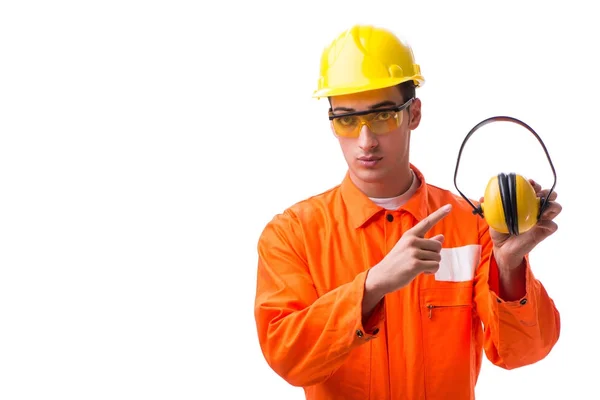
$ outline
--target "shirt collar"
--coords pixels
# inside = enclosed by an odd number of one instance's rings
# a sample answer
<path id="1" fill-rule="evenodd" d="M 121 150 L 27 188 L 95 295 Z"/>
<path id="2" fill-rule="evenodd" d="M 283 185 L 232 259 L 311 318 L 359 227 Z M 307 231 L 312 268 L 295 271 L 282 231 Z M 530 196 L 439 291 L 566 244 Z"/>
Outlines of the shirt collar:
<path id="1" fill-rule="evenodd" d="M 348 211 L 350 222 L 354 228 L 358 228 L 364 225 L 377 214 L 385 212 L 384 208 L 379 206 L 369 199 L 364 193 L 360 191 L 352 181 L 348 171 L 341 184 L 341 195 Z M 420 182 L 419 186 L 413 195 L 400 209 L 409 212 L 419 222 L 428 215 L 427 186 L 423 175 L 417 168 L 410 164 L 411 168 Z"/>

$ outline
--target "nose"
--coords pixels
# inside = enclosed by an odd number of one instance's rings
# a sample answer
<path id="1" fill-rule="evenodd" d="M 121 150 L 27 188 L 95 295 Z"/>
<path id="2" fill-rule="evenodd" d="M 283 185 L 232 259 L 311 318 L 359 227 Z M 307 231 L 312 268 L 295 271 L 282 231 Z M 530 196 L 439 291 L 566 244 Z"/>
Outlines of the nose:
<path id="1" fill-rule="evenodd" d="M 358 140 L 359 147 L 363 150 L 370 150 L 374 148 L 378 145 L 376 135 L 372 133 L 366 124 L 361 127 L 359 135 Z"/>

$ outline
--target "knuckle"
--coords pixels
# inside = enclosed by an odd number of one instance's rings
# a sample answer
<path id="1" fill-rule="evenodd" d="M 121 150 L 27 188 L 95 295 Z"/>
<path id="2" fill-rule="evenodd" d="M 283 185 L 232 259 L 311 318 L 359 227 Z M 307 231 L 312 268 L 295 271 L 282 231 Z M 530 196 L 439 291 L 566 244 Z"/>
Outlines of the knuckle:
<path id="1" fill-rule="evenodd" d="M 418 263 L 414 260 L 413 261 L 408 263 L 408 270 L 414 273 L 415 272 L 419 271 L 419 267 Z"/>

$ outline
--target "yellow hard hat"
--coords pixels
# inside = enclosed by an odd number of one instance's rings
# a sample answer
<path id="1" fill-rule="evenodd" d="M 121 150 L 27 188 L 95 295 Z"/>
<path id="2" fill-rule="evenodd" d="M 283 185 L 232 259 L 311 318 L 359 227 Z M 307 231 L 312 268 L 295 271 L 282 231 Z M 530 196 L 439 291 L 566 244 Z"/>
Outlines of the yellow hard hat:
<path id="1" fill-rule="evenodd" d="M 325 48 L 322 54 L 318 87 L 313 93 L 313 97 L 318 98 L 354 93 L 388 87 L 412 80 L 417 87 L 422 86 L 425 81 L 421 73 L 419 65 L 415 63 L 413 52 L 409 45 L 401 40 L 388 30 L 373 26 L 355 25 L 338 36 Z"/>

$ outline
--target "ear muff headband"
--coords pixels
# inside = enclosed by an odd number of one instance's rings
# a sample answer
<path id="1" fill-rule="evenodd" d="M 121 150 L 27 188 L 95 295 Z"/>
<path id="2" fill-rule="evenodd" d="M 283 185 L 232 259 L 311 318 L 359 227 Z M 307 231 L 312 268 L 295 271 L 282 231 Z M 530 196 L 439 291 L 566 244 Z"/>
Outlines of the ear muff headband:
<path id="1" fill-rule="evenodd" d="M 473 214 L 479 214 L 481 218 L 484 218 L 483 212 L 481 208 L 474 205 L 460 190 L 457 185 L 457 177 L 461 155 L 467 141 L 478 129 L 492 122 L 501 121 L 513 122 L 525 128 L 533 134 L 539 142 L 545 153 L 552 171 L 554 178 L 553 184 L 549 191 L 547 196 L 542 200 L 538 214 L 538 218 L 548 205 L 548 200 L 556 185 L 557 178 L 555 169 L 547 149 L 539 135 L 527 124 L 515 118 L 507 116 L 495 116 L 486 119 L 474 126 L 466 136 L 461 145 L 457 159 L 454 176 L 454 184 L 458 192 L 471 206 L 474 209 Z M 515 192 L 511 197 L 516 204 L 516 178 L 512 177 L 513 185 L 507 185 L 505 181 L 505 185 L 511 187 L 513 192 Z M 516 218 L 508 229 L 514 228 L 518 223 Z M 515 204 L 511 204 L 516 213 L 517 206 Z M 507 207 L 504 204 L 504 197 L 503 200 L 503 207 Z M 507 214 L 505 209 L 505 215 L 514 215 L 512 214 Z M 501 194 L 506 191 L 501 189 Z M 500 176 L 498 181 L 501 181 Z"/>

